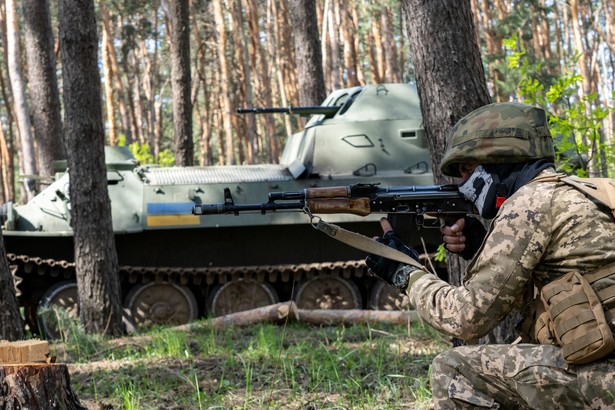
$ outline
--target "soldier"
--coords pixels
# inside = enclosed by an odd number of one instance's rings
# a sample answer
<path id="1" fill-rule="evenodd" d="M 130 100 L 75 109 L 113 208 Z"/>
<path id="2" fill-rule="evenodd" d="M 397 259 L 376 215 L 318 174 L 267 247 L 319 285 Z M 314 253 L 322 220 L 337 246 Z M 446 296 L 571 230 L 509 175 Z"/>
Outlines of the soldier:
<path id="1" fill-rule="evenodd" d="M 406 293 L 422 318 L 439 331 L 462 340 L 477 339 L 489 333 L 515 308 L 522 312 L 521 343 L 456 347 L 437 356 L 432 364 L 432 390 L 435 409 L 473 408 L 548 409 L 615 409 L 615 360 L 613 336 L 615 328 L 615 226 L 613 216 L 576 189 L 562 182 L 554 167 L 554 149 L 544 109 L 520 103 L 498 103 L 481 107 L 460 120 L 450 132 L 447 150 L 441 164 L 444 175 L 461 177 L 460 192 L 475 204 L 482 218 L 492 219 L 487 232 L 467 217 L 441 229 L 447 249 L 471 259 L 461 286 L 454 286 L 423 270 L 373 255 L 367 257 L 366 262 L 372 273 Z M 402 245 L 385 218 L 382 222 L 384 234 L 379 241 L 415 257 L 417 252 Z M 556 306 L 549 293 L 553 290 L 564 303 Z"/>

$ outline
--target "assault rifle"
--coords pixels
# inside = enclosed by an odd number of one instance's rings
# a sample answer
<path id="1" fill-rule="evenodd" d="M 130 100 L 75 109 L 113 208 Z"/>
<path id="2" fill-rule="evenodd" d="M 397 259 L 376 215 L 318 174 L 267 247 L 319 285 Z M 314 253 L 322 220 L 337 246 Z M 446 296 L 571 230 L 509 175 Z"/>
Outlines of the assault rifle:
<path id="1" fill-rule="evenodd" d="M 457 185 L 406 186 L 395 186 L 381 187 L 377 184 L 359 184 L 344 186 L 309 188 L 298 191 L 270 192 L 268 202 L 257 204 L 235 204 L 229 188 L 224 188 L 224 203 L 216 204 L 198 204 L 193 207 L 192 213 L 196 215 L 231 214 L 239 215 L 240 213 L 257 211 L 263 214 L 270 212 L 288 210 L 303 211 L 309 215 L 318 214 L 337 214 L 342 213 L 366 216 L 372 213 L 395 214 L 413 214 L 421 218 L 425 216 L 436 217 L 440 219 L 450 217 L 461 217 L 474 212 L 474 206 L 459 193 Z"/>
<path id="2" fill-rule="evenodd" d="M 426 227 L 437 228 L 443 226 L 448 217 L 460 218 L 468 214 L 475 213 L 474 205 L 459 193 L 457 185 L 407 186 L 397 186 L 381 187 L 377 184 L 359 184 L 347 186 L 309 188 L 300 191 L 270 192 L 268 202 L 257 204 L 235 204 L 229 188 L 224 188 L 224 204 L 198 204 L 193 207 L 192 214 L 199 215 L 234 214 L 257 211 L 262 214 L 279 211 L 304 211 L 310 218 L 310 223 L 317 229 L 337 240 L 369 253 L 376 254 L 408 264 L 414 265 L 420 268 L 419 264 L 407 255 L 371 239 L 326 222 L 313 214 L 336 214 L 341 213 L 365 216 L 373 213 L 414 215 L 417 225 Z M 425 224 L 425 216 L 434 217 L 435 224 Z"/>

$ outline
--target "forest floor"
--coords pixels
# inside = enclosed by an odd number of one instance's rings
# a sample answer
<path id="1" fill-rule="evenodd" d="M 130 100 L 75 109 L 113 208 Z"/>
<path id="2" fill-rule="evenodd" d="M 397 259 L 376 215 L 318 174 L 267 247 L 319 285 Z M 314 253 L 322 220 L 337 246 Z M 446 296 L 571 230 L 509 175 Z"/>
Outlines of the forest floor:
<path id="1" fill-rule="evenodd" d="M 67 330 L 63 342 L 52 343 L 50 347 L 58 362 L 67 364 L 71 375 L 71 385 L 85 407 L 91 410 L 116 409 L 338 409 L 430 409 L 429 369 L 431 361 L 435 355 L 451 346 L 450 342 L 422 323 L 405 326 L 386 325 L 316 326 L 299 323 L 281 325 L 261 324 L 243 328 L 234 327 L 215 329 L 209 321 L 204 320 L 183 328 L 154 328 L 135 336 L 113 339 L 87 336 L 77 329 Z"/>

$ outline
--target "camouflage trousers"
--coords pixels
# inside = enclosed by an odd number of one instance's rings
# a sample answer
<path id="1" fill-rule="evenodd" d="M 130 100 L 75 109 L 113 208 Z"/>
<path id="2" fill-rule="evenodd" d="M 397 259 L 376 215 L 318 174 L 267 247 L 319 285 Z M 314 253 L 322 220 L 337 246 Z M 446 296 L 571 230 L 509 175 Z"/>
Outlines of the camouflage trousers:
<path id="1" fill-rule="evenodd" d="M 463 346 L 442 353 L 434 359 L 432 367 L 432 390 L 435 409 L 591 409 L 598 410 L 615 409 L 615 358 L 602 359 L 585 365 L 569 365 L 564 360 L 559 347 L 549 345 L 520 344 L 516 345 L 497 345 Z"/>

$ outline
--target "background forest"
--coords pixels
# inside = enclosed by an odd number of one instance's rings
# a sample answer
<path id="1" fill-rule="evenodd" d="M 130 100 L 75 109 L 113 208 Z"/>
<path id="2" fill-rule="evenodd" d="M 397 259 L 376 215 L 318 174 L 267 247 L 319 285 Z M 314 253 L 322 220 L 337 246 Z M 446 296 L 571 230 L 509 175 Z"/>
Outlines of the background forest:
<path id="1" fill-rule="evenodd" d="M 263 106 L 316 105 L 323 101 L 301 101 L 299 84 L 304 84 L 297 69 L 302 50 L 293 43 L 305 21 L 293 14 L 292 0 L 190 0 L 184 16 L 169 5 L 182 2 L 159 0 L 96 1 L 101 79 L 107 144 L 148 145 L 154 162 L 172 163 L 174 146 L 173 99 L 183 98 L 173 92 L 173 21 L 188 40 L 183 50 L 191 63 L 182 79 L 188 83 L 191 123 L 183 128 L 194 140 L 193 158 L 175 160 L 177 165 L 198 165 L 277 162 L 286 137 L 302 125 L 300 116 L 236 116 L 237 107 Z M 615 85 L 615 4 L 608 0 L 555 0 L 495 1 L 472 0 L 472 9 L 492 101 L 527 100 L 548 105 L 552 112 L 569 118 L 566 131 L 575 133 L 590 159 L 599 148 L 606 156 L 612 146 L 614 115 L 612 111 Z M 0 160 L 2 164 L 2 203 L 19 197 L 19 175 L 52 175 L 51 160 L 62 153 L 60 104 L 62 89 L 62 64 L 59 51 L 57 2 L 49 2 L 49 14 L 44 13 L 46 0 L 4 0 L 0 10 Z M 399 0 L 374 1 L 364 0 L 315 0 L 317 35 L 320 42 L 325 94 L 335 89 L 374 82 L 414 82 L 413 65 L 407 42 L 405 18 Z M 46 44 L 53 70 L 41 75 L 35 42 Z M 560 87 L 558 98 L 549 99 L 549 86 Z M 55 124 L 40 120 L 57 109 Z M 597 172 L 608 173 L 607 161 L 603 161 Z M 31 38 L 45 30 L 50 34 L 43 38 Z"/>

